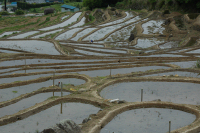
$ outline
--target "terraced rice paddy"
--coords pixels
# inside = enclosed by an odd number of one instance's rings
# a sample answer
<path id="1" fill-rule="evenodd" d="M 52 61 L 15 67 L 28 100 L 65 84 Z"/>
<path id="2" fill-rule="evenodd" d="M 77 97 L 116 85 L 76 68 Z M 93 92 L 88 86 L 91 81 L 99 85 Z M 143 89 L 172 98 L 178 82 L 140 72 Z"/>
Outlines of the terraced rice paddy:
<path id="1" fill-rule="evenodd" d="M 164 19 L 153 11 L 146 13 L 146 15 L 131 11 L 123 11 L 119 10 L 120 16 L 110 14 L 102 9 L 103 14 L 108 16 L 100 21 L 96 21 L 88 23 L 88 12 L 77 12 L 72 15 L 67 15 L 61 18 L 60 23 L 46 27 L 27 32 L 16 31 L 8 31 L 1 34 L 0 47 L 0 133 L 17 132 L 39 132 L 52 126 L 64 119 L 70 119 L 79 124 L 83 133 L 103 133 L 116 132 L 131 133 L 168 132 L 168 122 L 172 121 L 172 128 L 173 132 L 193 132 L 195 133 L 200 131 L 200 93 L 199 88 L 200 80 L 199 59 L 200 59 L 198 38 L 193 45 L 189 45 L 188 37 L 184 42 L 185 34 L 174 33 L 167 29 L 167 25 L 164 25 Z M 84 118 L 91 118 L 88 122 L 82 124 Z M 93 16 L 98 10 L 92 12 Z M 129 39 L 132 33 L 133 38 Z"/>

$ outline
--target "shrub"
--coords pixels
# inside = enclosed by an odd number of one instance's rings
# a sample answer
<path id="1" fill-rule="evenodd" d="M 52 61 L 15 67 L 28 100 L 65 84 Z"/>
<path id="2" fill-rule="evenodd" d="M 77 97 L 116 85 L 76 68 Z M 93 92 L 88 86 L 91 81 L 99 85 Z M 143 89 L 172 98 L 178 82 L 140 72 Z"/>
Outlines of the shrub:
<path id="1" fill-rule="evenodd" d="M 164 10 L 163 14 L 170 14 L 170 11 L 168 10 Z"/>
<path id="2" fill-rule="evenodd" d="M 24 14 L 24 11 L 22 10 L 18 10 L 14 13 L 17 15 L 21 15 Z"/>
<path id="3" fill-rule="evenodd" d="M 96 18 L 90 14 L 89 16 L 89 20 L 92 21 Z"/>
<path id="4" fill-rule="evenodd" d="M 116 5 L 117 8 L 123 8 L 124 7 L 124 3 L 122 2 L 117 2 Z"/>
<path id="5" fill-rule="evenodd" d="M 5 11 L 1 12 L 0 11 L 0 15 L 9 15 L 9 12 Z"/>
<path id="6" fill-rule="evenodd" d="M 200 60 L 197 60 L 196 67 L 199 68 L 200 68 Z"/>
<path id="7" fill-rule="evenodd" d="M 46 17 L 46 21 L 50 21 L 50 17 Z"/>
<path id="8" fill-rule="evenodd" d="M 0 19 L 2 17 L 0 14 Z"/>

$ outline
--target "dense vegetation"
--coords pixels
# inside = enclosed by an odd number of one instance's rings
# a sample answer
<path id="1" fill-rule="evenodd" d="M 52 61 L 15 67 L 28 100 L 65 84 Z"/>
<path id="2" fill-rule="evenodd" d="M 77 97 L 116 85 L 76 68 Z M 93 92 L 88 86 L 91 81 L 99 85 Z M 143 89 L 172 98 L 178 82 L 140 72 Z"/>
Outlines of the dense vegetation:
<path id="1" fill-rule="evenodd" d="M 200 10 L 200 0 L 114 0 L 83 0 L 83 5 L 89 8 L 90 10 L 96 8 L 107 7 L 108 5 L 112 6 L 116 6 L 118 8 L 130 9 L 130 8 L 135 10 L 139 10 L 144 9 L 152 10 L 156 9 L 157 10 L 164 9 L 177 10 L 187 12 L 199 12 Z"/>
<path id="2" fill-rule="evenodd" d="M 116 3 L 121 1 L 123 0 L 83 0 L 83 4 L 86 8 L 87 7 L 92 10 L 92 9 L 96 8 L 107 7 L 108 5 L 111 6 L 115 6 Z"/>
<path id="3" fill-rule="evenodd" d="M 177 10 L 187 12 L 199 12 L 200 10 L 200 1 L 198 0 L 123 0 L 122 2 L 118 2 L 116 5 L 116 7 L 121 8 L 125 8 L 138 10 L 145 9 L 152 10 L 156 9 L 157 10 L 164 9 Z"/>

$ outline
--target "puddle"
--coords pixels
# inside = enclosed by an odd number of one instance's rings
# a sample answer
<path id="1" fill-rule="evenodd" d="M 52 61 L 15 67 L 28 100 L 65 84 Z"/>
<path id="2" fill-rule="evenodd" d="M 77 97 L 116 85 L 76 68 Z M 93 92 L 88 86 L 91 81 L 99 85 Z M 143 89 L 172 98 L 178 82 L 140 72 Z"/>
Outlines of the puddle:
<path id="1" fill-rule="evenodd" d="M 78 41 L 78 39 L 82 37 L 92 31 L 98 28 L 88 28 L 80 32 L 73 38 L 70 40 Z"/>
<path id="2" fill-rule="evenodd" d="M 61 104 L 56 105 L 50 108 L 40 112 L 27 118 L 23 120 L 18 121 L 14 123 L 9 124 L 4 126 L 0 126 L 1 133 L 16 132 L 20 133 L 25 132 L 31 132 L 33 133 L 37 131 L 37 130 L 41 131 L 44 129 L 54 125 L 60 121 L 66 119 L 70 119 L 74 121 L 75 123 L 80 124 L 82 123 L 83 119 L 88 118 L 90 114 L 96 114 L 100 108 L 98 108 L 92 105 L 79 103 L 63 103 L 62 106 L 62 114 L 60 113 L 61 111 Z"/>
<path id="3" fill-rule="evenodd" d="M 188 125 L 192 123 L 196 118 L 196 116 L 192 114 L 177 110 L 168 109 L 154 108 L 146 108 L 142 109 L 136 109 L 127 111 L 122 113 L 115 116 L 113 120 L 112 120 L 102 129 L 100 133 L 132 133 L 134 129 L 134 133 L 154 133 L 152 132 L 159 133 L 164 133 L 169 132 L 169 121 L 171 121 L 171 131 Z"/>
<path id="4" fill-rule="evenodd" d="M 81 21 L 74 25 L 69 28 L 71 28 L 78 27 L 84 25 L 85 23 L 86 18 L 84 16 L 81 20 Z"/>
<path id="5" fill-rule="evenodd" d="M 137 43 L 134 47 L 139 48 L 145 48 L 152 47 L 153 46 L 164 42 L 164 40 L 158 40 L 155 38 L 149 39 L 143 38 L 145 39 L 139 39 L 138 38 Z"/>
<path id="6" fill-rule="evenodd" d="M 14 36 L 7 38 L 9 39 L 21 39 L 27 37 L 36 33 L 39 33 L 39 31 L 32 31 L 24 33 Z"/>
<path id="7" fill-rule="evenodd" d="M 198 53 L 199 54 L 200 53 L 200 49 L 196 49 L 198 50 L 188 51 L 190 52 L 184 52 L 187 53 Z"/>
<path id="8" fill-rule="evenodd" d="M 164 44 L 158 46 L 162 49 L 173 48 L 175 48 L 179 46 L 179 42 L 177 41 L 175 42 L 168 42 Z"/>
<path id="9" fill-rule="evenodd" d="M 154 74 L 142 76 L 142 77 L 153 76 L 161 76 L 165 75 L 167 76 L 170 75 L 168 76 L 172 75 L 174 76 L 174 75 L 178 74 L 180 76 L 191 77 L 200 78 L 200 74 L 199 73 L 189 72 L 179 71 L 176 71 L 172 72 L 167 72 Z"/>
<path id="10" fill-rule="evenodd" d="M 141 89 L 143 89 L 143 101 L 151 101 L 157 99 L 161 99 L 161 101 L 165 101 L 182 104 L 189 104 L 200 105 L 199 88 L 199 84 L 190 83 L 178 82 L 127 82 L 123 83 L 120 83 L 109 86 L 103 89 L 100 94 L 103 98 L 108 99 L 117 99 L 117 98 L 125 100 L 129 102 L 132 102 L 141 101 Z"/>
<path id="11" fill-rule="evenodd" d="M 68 44 L 75 46 L 81 46 L 94 47 L 104 47 L 104 45 L 96 44 L 87 44 L 73 43 L 64 43 L 60 42 L 60 44 L 65 44 L 63 45 Z"/>
<path id="12" fill-rule="evenodd" d="M 18 112 L 18 111 L 23 110 L 30 107 L 36 105 L 34 104 L 42 102 L 44 101 L 50 97 L 52 97 L 53 96 L 53 92 L 49 92 L 47 93 L 43 93 L 32 96 L 28 98 L 23 99 L 18 102 L 14 104 L 12 104 L 8 106 L 1 108 L 0 109 L 0 117 L 2 117 L 6 115 L 11 115 Z M 54 92 L 54 96 L 60 96 L 61 96 L 61 92 Z M 63 96 L 71 94 L 68 92 L 63 92 Z"/>
<path id="13" fill-rule="evenodd" d="M 63 27 L 67 26 L 73 22 L 77 21 L 77 19 L 81 14 L 83 12 L 78 12 L 76 13 L 69 19 L 59 24 L 48 27 L 41 29 L 38 30 L 50 30 Z"/>
<path id="14" fill-rule="evenodd" d="M 155 20 L 157 21 L 153 20 L 151 20 L 149 21 L 148 22 L 143 24 L 142 27 L 144 29 L 143 34 L 163 34 L 163 30 L 165 30 L 164 26 L 163 28 L 162 25 L 164 22 L 163 20 Z"/>
<path id="15" fill-rule="evenodd" d="M 172 64 L 180 66 L 182 68 L 194 68 L 192 67 L 196 66 L 197 61 L 187 61 L 185 62 L 175 62 L 165 63 L 168 64 Z"/>
<path id="16" fill-rule="evenodd" d="M 4 36 L 11 35 L 12 34 L 22 32 L 20 31 L 12 31 L 8 32 L 4 32 L 3 34 L 0 34 L 0 38 Z"/>
<path id="17" fill-rule="evenodd" d="M 111 69 L 111 75 L 121 74 L 132 73 L 130 72 L 144 71 L 154 69 L 152 70 L 159 69 L 167 69 L 170 67 L 158 66 L 146 66 L 144 67 L 139 67 L 127 68 Z M 82 71 L 77 73 L 82 74 L 83 74 L 87 75 L 91 77 L 95 77 L 100 76 L 98 77 L 106 76 L 110 75 L 110 69 L 105 69 L 104 70 L 100 70 L 86 71 Z"/>
<path id="18" fill-rule="evenodd" d="M 60 30 L 56 30 L 48 32 L 41 34 L 40 34 L 36 36 L 30 38 L 38 38 L 45 37 L 47 35 L 53 34 L 57 32 L 64 30 L 62 29 L 58 29 Z"/>
<path id="19" fill-rule="evenodd" d="M 70 15 L 65 15 L 67 16 L 62 17 L 61 20 L 62 21 Z"/>
<path id="20" fill-rule="evenodd" d="M 66 40 L 71 37 L 72 37 L 72 35 L 76 32 L 77 32 L 83 28 L 76 28 L 74 29 L 73 29 L 61 34 L 54 39 L 57 40 Z"/>
<path id="21" fill-rule="evenodd" d="M 49 80 L 44 82 L 39 83 L 35 83 L 27 85 L 20 86 L 3 89 L 0 89 L 0 102 L 9 100 L 19 96 L 22 94 L 24 94 L 32 92 L 37 90 L 43 87 L 48 87 L 52 85 L 53 85 L 53 80 Z M 80 85 L 85 83 L 85 81 L 81 79 L 71 78 L 67 78 L 63 79 L 63 78 L 61 79 L 55 79 L 54 83 L 57 84 L 58 84 L 59 80 L 61 82 L 63 82 L 63 84 L 74 84 L 76 87 L 76 85 Z"/>
<path id="22" fill-rule="evenodd" d="M 85 50 L 74 49 L 75 51 L 81 53 L 82 54 L 89 55 L 102 56 L 115 56 L 112 54 L 106 54 L 94 52 L 90 52 Z"/>
<path id="23" fill-rule="evenodd" d="M 27 40 L 21 41 L 15 40 L 17 41 L 0 41 L 0 47 L 5 48 L 9 48 L 14 49 L 27 51 L 35 53 L 45 54 L 56 55 L 60 55 L 60 53 L 55 49 L 54 44 L 49 42 L 43 41 L 31 40 Z"/>

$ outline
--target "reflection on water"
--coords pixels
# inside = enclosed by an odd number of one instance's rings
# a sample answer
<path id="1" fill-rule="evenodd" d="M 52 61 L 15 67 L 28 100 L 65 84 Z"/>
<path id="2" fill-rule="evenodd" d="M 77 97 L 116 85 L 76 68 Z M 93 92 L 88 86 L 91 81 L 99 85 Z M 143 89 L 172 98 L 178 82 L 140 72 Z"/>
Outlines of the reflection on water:
<path id="1" fill-rule="evenodd" d="M 27 118 L 4 126 L 0 126 L 0 129 L 1 133 L 9 133 L 7 132 L 16 133 L 21 133 L 25 132 L 27 133 L 29 132 L 34 133 L 38 130 L 41 131 L 44 129 L 54 125 L 60 121 L 64 119 L 70 119 L 74 121 L 75 123 L 80 124 L 82 123 L 83 119 L 88 118 L 90 114 L 96 114 L 98 111 L 100 109 L 92 105 L 79 103 L 63 103 L 62 106 L 62 111 L 61 108 L 61 104 L 56 105 L 48 109 L 47 109 Z"/>
<path id="2" fill-rule="evenodd" d="M 171 130 L 174 130 L 185 126 L 190 124 L 196 119 L 195 115 L 187 113 L 182 111 L 169 109 L 151 108 L 148 108 L 144 109 L 137 109 L 124 112 L 123 113 L 118 115 L 101 130 L 101 133 L 150 133 L 165 133 L 169 131 L 169 121 L 171 121 Z"/>
<path id="3" fill-rule="evenodd" d="M 161 99 L 161 101 L 166 101 L 176 103 L 185 104 L 189 104 L 200 105 L 199 88 L 199 84 L 192 83 L 176 82 L 126 82 L 124 83 L 120 83 L 112 85 L 109 86 L 103 89 L 100 94 L 103 98 L 108 99 L 115 99 L 117 98 L 132 102 L 140 101 L 141 97 L 141 89 L 143 89 L 143 101 L 151 101 L 157 99 Z"/>

